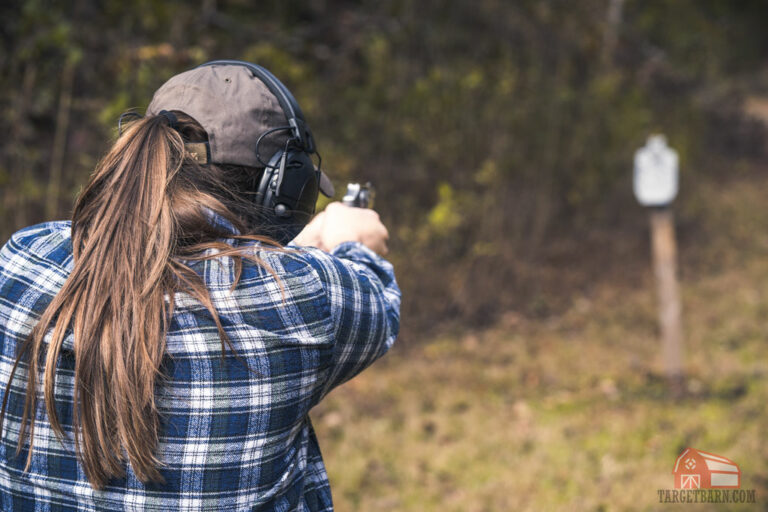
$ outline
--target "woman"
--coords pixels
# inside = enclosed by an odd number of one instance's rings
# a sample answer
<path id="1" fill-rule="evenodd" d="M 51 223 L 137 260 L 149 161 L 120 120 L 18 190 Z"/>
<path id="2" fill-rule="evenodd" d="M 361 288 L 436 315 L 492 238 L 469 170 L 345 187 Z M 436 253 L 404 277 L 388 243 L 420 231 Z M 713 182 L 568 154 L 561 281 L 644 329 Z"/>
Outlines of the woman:
<path id="1" fill-rule="evenodd" d="M 46 222 L 17 231 L 0 250 L 0 381 L 4 388 L 0 450 L 0 509 L 14 510 L 333 510 L 328 479 L 308 413 L 329 391 L 367 367 L 393 344 L 399 329 L 400 292 L 386 254 L 387 232 L 375 212 L 332 203 L 289 243 L 314 210 L 318 189 L 332 195 L 331 183 L 307 159 L 315 150 L 309 129 L 291 94 L 267 71 L 239 61 L 217 61 L 175 76 L 157 91 L 145 117 L 129 124 L 97 167 L 77 199 L 71 221 Z"/>

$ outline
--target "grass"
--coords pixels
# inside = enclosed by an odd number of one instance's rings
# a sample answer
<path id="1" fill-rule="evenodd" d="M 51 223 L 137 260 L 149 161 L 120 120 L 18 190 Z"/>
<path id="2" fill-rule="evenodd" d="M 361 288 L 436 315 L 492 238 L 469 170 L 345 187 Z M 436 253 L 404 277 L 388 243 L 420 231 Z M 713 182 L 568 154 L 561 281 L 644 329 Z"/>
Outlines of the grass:
<path id="1" fill-rule="evenodd" d="M 768 186 L 755 181 L 731 184 L 726 194 L 719 186 L 702 185 L 683 211 L 706 226 L 699 241 L 690 241 L 682 257 L 698 270 L 684 273 L 683 293 L 686 334 L 686 396 L 677 402 L 667 397 L 657 339 L 655 303 L 650 269 L 639 289 L 605 282 L 586 295 L 574 296 L 566 312 L 543 320 L 531 320 L 511 311 L 492 329 L 439 336 L 412 346 L 398 345 L 379 363 L 331 394 L 312 414 L 326 462 L 338 511 L 679 510 L 690 505 L 659 504 L 657 489 L 673 489 L 672 467 L 677 456 L 687 445 L 736 460 L 742 471 L 742 488 L 757 490 L 757 507 L 768 510 L 768 446 L 764 441 L 768 426 L 768 256 L 768 221 L 761 210 Z M 722 506 L 716 509 L 747 510 L 756 507 Z M 697 505 L 697 510 L 708 510 L 711 505 Z"/>

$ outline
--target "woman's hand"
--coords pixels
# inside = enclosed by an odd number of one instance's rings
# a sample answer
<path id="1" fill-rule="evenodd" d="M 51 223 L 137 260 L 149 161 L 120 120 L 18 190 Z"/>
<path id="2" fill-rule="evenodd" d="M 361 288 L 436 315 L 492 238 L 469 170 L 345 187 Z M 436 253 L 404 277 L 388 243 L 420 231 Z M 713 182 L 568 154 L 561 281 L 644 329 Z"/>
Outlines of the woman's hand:
<path id="1" fill-rule="evenodd" d="M 352 241 L 360 242 L 378 254 L 383 256 L 388 253 L 387 243 L 389 236 L 387 228 L 381 223 L 378 213 L 371 209 L 346 206 L 339 202 L 332 202 L 323 211 L 316 215 L 312 220 L 293 241 L 298 245 L 315 246 L 327 252 L 343 242 Z"/>

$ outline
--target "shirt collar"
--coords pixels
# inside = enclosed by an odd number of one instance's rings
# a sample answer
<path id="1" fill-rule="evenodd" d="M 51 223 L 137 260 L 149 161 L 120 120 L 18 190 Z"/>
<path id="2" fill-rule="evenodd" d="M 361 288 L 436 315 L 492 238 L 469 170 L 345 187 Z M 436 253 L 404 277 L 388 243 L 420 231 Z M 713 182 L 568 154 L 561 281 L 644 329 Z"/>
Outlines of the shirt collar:
<path id="1" fill-rule="evenodd" d="M 211 223 L 215 226 L 221 228 L 234 235 L 241 235 L 240 231 L 227 219 L 210 208 L 206 206 L 202 206 L 202 208 Z"/>

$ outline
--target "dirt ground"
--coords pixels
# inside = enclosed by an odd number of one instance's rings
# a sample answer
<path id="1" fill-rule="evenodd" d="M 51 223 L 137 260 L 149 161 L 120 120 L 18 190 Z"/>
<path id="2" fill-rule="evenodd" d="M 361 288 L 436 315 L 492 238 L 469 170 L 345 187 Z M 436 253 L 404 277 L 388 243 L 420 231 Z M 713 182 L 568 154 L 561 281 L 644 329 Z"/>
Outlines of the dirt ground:
<path id="1" fill-rule="evenodd" d="M 701 246 L 683 248 L 682 285 L 685 330 L 686 396 L 677 402 L 668 397 L 661 371 L 652 275 L 649 268 L 637 289 L 607 284 L 585 296 L 573 296 L 566 312 L 546 319 L 532 320 L 510 310 L 495 327 L 478 332 L 456 332 L 396 347 L 376 365 L 331 394 L 312 414 L 328 469 L 337 510 L 341 511 L 676 510 L 690 506 L 659 503 L 658 489 L 674 489 L 672 470 L 676 457 L 688 446 L 724 456 L 740 465 L 743 489 L 756 489 L 757 505 L 697 505 L 696 510 L 768 510 L 768 416 L 765 405 L 768 400 L 768 218 L 761 210 L 768 193 L 768 181 L 754 178 L 730 184 L 725 192 L 715 184 L 698 188 L 699 197 L 686 203 L 687 213 L 706 225 L 707 239 L 687 242 Z M 696 261 L 696 271 L 685 271 L 685 257 Z"/>

